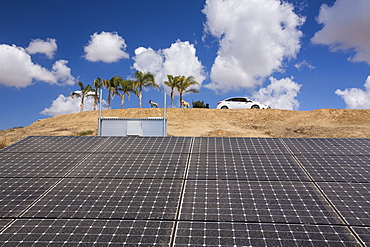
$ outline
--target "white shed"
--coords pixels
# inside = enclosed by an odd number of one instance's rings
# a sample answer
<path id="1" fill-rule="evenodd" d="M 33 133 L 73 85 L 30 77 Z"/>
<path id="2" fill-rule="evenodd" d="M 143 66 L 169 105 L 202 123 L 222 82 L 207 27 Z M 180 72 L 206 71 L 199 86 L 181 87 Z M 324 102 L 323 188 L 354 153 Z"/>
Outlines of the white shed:
<path id="1" fill-rule="evenodd" d="M 106 117 L 104 118 L 99 118 L 98 131 L 98 136 L 132 136 L 155 137 L 162 137 L 167 136 L 167 119 L 165 118 L 154 117 L 150 118 L 118 118 Z"/>

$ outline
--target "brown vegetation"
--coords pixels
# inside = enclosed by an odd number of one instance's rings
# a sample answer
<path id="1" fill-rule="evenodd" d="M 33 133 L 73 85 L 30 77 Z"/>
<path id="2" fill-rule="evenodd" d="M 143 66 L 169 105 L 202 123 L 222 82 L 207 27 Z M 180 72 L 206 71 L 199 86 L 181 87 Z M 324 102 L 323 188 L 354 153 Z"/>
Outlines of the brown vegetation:
<path id="1" fill-rule="evenodd" d="M 323 109 L 311 111 L 294 111 L 270 109 L 266 110 L 224 110 L 195 108 L 189 109 L 167 109 L 168 127 L 168 136 L 218 137 L 279 137 L 284 138 L 288 137 L 349 138 L 370 138 L 370 110 L 353 110 L 331 109 Z M 37 136 L 41 135 L 48 136 L 73 136 L 90 134 L 95 136 L 97 132 L 97 123 L 98 111 L 85 112 L 65 115 L 60 115 L 45 119 L 39 120 L 29 126 L 22 128 L 16 128 L 0 131 L 0 142 L 10 144 L 19 140 L 27 136 Z M 144 117 L 163 117 L 163 109 L 124 109 L 122 110 L 104 110 L 102 116 L 106 117 L 141 118 Z"/>

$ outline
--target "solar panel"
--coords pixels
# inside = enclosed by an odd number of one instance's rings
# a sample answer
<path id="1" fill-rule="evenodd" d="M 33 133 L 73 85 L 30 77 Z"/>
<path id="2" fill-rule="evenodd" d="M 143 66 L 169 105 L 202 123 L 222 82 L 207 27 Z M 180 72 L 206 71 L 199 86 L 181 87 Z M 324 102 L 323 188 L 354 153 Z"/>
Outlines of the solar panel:
<path id="1" fill-rule="evenodd" d="M 275 224 L 241 223 L 217 222 L 180 222 L 176 232 L 175 245 L 178 246 L 360 246 L 349 230 L 345 227 L 339 226 L 289 224 Z"/>
<path id="2" fill-rule="evenodd" d="M 190 145 L 191 138 L 169 137 L 165 138 L 161 137 L 149 137 L 145 138 L 137 137 L 130 137 L 126 138 L 118 137 L 110 137 L 108 141 L 103 144 L 96 152 L 130 153 L 142 154 L 153 153 L 151 154 L 160 153 L 188 153 Z"/>
<path id="3" fill-rule="evenodd" d="M 30 205 L 50 187 L 58 180 L 54 178 L 0 178 L 0 218 L 13 217 L 17 217 L 25 209 Z"/>
<path id="4" fill-rule="evenodd" d="M 142 245 L 187 246 L 202 245 L 303 246 L 369 246 L 370 216 L 370 154 L 370 139 L 281 139 L 275 138 L 147 137 L 35 137 L 26 138 L 0 151 L 0 246 L 55 245 Z"/>
<path id="5" fill-rule="evenodd" d="M 62 177 L 88 154 L 84 153 L 25 153 L 5 152 L 0 154 L 0 171 L 1 169 L 0 177 L 28 177 L 32 178 L 43 177 Z"/>
<path id="6" fill-rule="evenodd" d="M 370 226 L 370 183 L 352 183 L 330 182 L 322 182 L 318 183 L 320 187 L 324 193 L 329 199 L 334 206 L 348 223 L 349 225 L 360 226 Z"/>
<path id="7" fill-rule="evenodd" d="M 161 179 L 104 179 L 66 178 L 33 206 L 27 210 L 24 217 L 39 218 L 79 218 L 112 219 L 163 219 L 170 220 L 174 219 L 177 210 L 180 193 L 181 184 L 181 180 Z"/>
<path id="8" fill-rule="evenodd" d="M 288 150 L 284 146 L 279 139 L 273 138 L 233 138 L 205 137 L 200 138 L 195 138 L 194 143 L 193 153 L 206 153 L 210 154 L 213 153 L 236 154 L 275 154 L 289 154 Z"/>
<path id="9" fill-rule="evenodd" d="M 187 153 L 181 154 L 168 153 L 146 154 L 139 155 L 134 153 L 122 153 L 118 152 L 116 153 L 96 153 L 91 155 L 76 169 L 68 176 L 73 177 L 89 177 L 112 178 L 183 178 L 188 154 Z"/>
<path id="10" fill-rule="evenodd" d="M 94 246 L 98 245 L 102 246 L 115 245 L 144 245 L 148 246 L 157 245 L 167 245 L 170 241 L 172 231 L 174 223 L 169 221 L 137 221 L 115 220 L 94 220 L 88 219 L 84 220 L 78 219 L 67 220 L 45 219 L 18 219 L 0 235 L 0 241 L 3 246 L 16 246 L 20 245 L 27 246 L 33 245 L 38 246 L 60 246 L 64 245 L 75 246 Z"/>
<path id="11" fill-rule="evenodd" d="M 320 156 L 316 155 L 306 154 L 304 155 L 298 155 L 296 156 L 300 163 L 303 165 L 314 181 L 333 181 L 364 182 L 370 182 L 370 167 L 369 156 L 342 155 Z"/>
<path id="12" fill-rule="evenodd" d="M 288 138 L 286 139 L 282 139 L 292 152 L 297 155 L 300 154 L 323 155 L 369 155 L 370 151 L 370 139 L 349 139 L 311 138 Z"/>
<path id="13" fill-rule="evenodd" d="M 287 182 L 247 181 L 220 181 L 196 180 L 196 181 L 186 181 L 183 204 L 181 205 L 180 218 L 182 220 L 202 221 L 259 222 L 284 223 L 323 224 L 340 224 L 342 223 L 321 196 L 310 183 Z"/>
<path id="14" fill-rule="evenodd" d="M 190 162 L 188 179 L 219 179 L 256 180 L 272 180 L 283 181 L 296 180 L 301 181 L 308 180 L 308 178 L 291 155 L 277 155 L 273 154 L 267 155 L 245 155 L 235 154 L 213 153 L 203 153 L 199 154 L 193 154 Z"/>
<path id="15" fill-rule="evenodd" d="M 28 137 L 19 142 L 15 143 L 8 147 L 0 151 L 1 152 L 13 152 L 22 153 L 26 152 L 33 153 L 45 153 L 49 152 L 54 153 L 73 152 L 75 153 L 86 152 L 90 152 L 100 143 L 104 142 L 108 138 L 102 137 L 94 137 L 60 136 L 35 136 L 31 137 Z"/>

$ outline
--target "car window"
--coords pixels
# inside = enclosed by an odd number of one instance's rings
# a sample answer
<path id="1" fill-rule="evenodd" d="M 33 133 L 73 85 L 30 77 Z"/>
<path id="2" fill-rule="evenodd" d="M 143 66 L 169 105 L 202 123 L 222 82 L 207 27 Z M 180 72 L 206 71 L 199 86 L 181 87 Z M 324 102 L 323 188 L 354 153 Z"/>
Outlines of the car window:
<path id="1" fill-rule="evenodd" d="M 247 99 L 243 98 L 239 98 L 239 102 L 247 102 Z"/>

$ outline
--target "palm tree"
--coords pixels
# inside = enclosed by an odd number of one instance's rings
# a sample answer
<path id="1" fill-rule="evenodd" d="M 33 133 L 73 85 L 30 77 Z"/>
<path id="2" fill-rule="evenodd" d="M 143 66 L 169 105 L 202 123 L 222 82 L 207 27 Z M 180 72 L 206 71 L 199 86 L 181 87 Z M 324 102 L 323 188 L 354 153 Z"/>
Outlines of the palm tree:
<path id="1" fill-rule="evenodd" d="M 121 109 L 123 109 L 125 101 L 125 95 L 127 95 L 130 99 L 130 92 L 134 93 L 137 97 L 138 96 L 138 92 L 134 84 L 134 81 L 128 80 L 123 80 L 121 77 L 118 81 L 118 85 L 116 89 L 115 93 L 119 95 L 121 99 Z M 119 92 L 120 91 L 122 92 Z"/>
<path id="2" fill-rule="evenodd" d="M 173 108 L 174 96 L 174 89 L 178 86 L 179 82 L 180 76 L 173 77 L 172 75 L 167 75 L 168 81 L 164 81 L 164 84 L 169 87 L 171 88 L 171 95 L 170 93 L 171 99 L 171 108 Z"/>
<path id="3" fill-rule="evenodd" d="M 180 76 L 179 79 L 178 85 L 176 86 L 178 93 L 179 91 L 180 99 L 180 108 L 182 108 L 182 95 L 185 93 L 191 92 L 194 93 L 199 93 L 199 90 L 193 88 L 189 89 L 188 88 L 192 86 L 197 85 L 199 86 L 199 84 L 195 79 L 193 76 L 186 77 L 184 76 Z"/>
<path id="4" fill-rule="evenodd" d="M 80 112 L 82 112 L 84 107 L 84 101 L 85 97 L 89 97 L 94 95 L 88 93 L 95 91 L 94 90 L 91 86 L 91 85 L 84 86 L 83 82 L 79 81 L 78 84 L 80 86 L 81 92 L 72 92 L 71 95 L 72 99 L 74 99 L 74 97 L 77 97 L 81 98 L 80 108 Z"/>
<path id="5" fill-rule="evenodd" d="M 98 102 L 100 98 L 99 91 L 102 86 L 102 79 L 98 77 L 97 79 L 94 79 L 93 83 L 94 99 L 94 111 L 96 110 L 97 102 Z"/>
<path id="6" fill-rule="evenodd" d="M 108 92 L 108 97 L 107 101 L 108 109 L 110 109 L 111 98 L 113 98 L 116 90 L 117 84 L 118 86 L 118 80 L 122 77 L 118 76 L 115 76 L 110 79 L 110 80 L 105 79 L 102 83 L 105 88 L 107 88 Z"/>
<path id="7" fill-rule="evenodd" d="M 138 92 L 139 102 L 139 107 L 142 108 L 142 92 L 143 88 L 151 86 L 160 90 L 160 86 L 155 83 L 155 79 L 153 74 L 149 72 L 145 73 L 144 73 L 141 71 L 137 71 L 134 73 L 135 81 L 135 86 Z"/>

